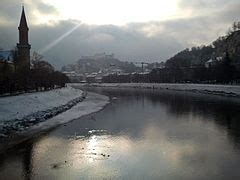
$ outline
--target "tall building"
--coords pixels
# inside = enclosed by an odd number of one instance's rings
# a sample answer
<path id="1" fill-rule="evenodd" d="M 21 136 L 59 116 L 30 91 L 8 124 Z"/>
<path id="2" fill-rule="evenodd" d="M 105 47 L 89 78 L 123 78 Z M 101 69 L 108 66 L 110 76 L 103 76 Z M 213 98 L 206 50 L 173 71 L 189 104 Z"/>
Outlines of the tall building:
<path id="1" fill-rule="evenodd" d="M 29 44 L 28 37 L 28 33 L 29 29 L 27 23 L 26 17 L 25 14 L 24 7 L 22 7 L 22 12 L 19 27 L 18 26 L 19 34 L 19 43 L 17 43 L 18 54 L 18 58 L 16 64 L 17 70 L 24 70 L 28 71 L 30 68 L 30 53 L 31 45 Z"/>

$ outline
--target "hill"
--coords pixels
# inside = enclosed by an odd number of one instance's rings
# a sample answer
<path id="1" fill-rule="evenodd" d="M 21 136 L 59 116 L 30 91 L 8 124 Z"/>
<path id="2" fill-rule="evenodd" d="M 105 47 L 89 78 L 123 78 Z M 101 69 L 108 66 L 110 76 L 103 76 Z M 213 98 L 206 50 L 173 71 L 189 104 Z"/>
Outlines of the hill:
<path id="1" fill-rule="evenodd" d="M 238 22 L 233 24 L 233 28 L 229 31 L 227 35 L 220 37 L 215 41 L 211 44 L 207 46 L 193 47 L 190 49 L 185 49 L 166 61 L 166 67 L 170 68 L 183 67 L 185 68 L 197 66 L 204 66 L 206 62 L 210 60 L 211 59 L 215 59 L 217 58 L 224 59 L 226 55 L 226 53 L 228 53 L 231 63 L 236 65 L 240 63 L 240 23 Z"/>
<path id="2" fill-rule="evenodd" d="M 93 56 L 83 56 L 74 64 L 72 64 L 62 67 L 62 71 L 74 71 L 77 73 L 83 74 L 86 73 L 91 73 L 103 71 L 113 70 L 113 69 L 125 72 L 133 72 L 137 69 L 138 69 L 133 63 L 125 62 L 123 62 L 114 57 L 114 54 L 108 55 L 106 53 L 102 53 L 100 54 L 96 54 Z"/>

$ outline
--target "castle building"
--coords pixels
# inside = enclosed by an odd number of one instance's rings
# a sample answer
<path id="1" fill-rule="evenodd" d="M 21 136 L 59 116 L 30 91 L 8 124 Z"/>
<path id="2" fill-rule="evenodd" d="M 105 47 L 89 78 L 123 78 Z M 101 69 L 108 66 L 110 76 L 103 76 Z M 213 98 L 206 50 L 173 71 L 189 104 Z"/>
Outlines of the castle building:
<path id="1" fill-rule="evenodd" d="M 18 26 L 19 34 L 19 43 L 17 43 L 18 55 L 18 60 L 17 58 L 16 66 L 17 70 L 21 70 L 28 71 L 30 68 L 30 53 L 31 45 L 29 44 L 28 37 L 28 33 L 29 29 L 27 23 L 26 17 L 25 14 L 24 7 L 22 7 L 22 12 L 19 27 Z"/>

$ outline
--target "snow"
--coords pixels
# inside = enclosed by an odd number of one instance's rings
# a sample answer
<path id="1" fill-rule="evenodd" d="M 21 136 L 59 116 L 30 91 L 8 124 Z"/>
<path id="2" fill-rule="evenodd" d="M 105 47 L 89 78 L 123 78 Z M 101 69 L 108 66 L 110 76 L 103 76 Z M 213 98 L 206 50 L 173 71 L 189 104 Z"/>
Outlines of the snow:
<path id="1" fill-rule="evenodd" d="M 41 130 L 50 128 L 62 123 L 65 123 L 72 120 L 91 113 L 98 111 L 104 107 L 109 101 L 108 97 L 92 93 L 88 94 L 86 99 L 86 93 L 83 93 L 83 91 L 67 86 L 69 87 L 54 90 L 46 92 L 32 93 L 15 96 L 0 98 L 0 137 L 5 138 L 12 134 L 28 134 L 31 132 L 38 132 Z"/>
<path id="2" fill-rule="evenodd" d="M 89 84 L 89 86 L 106 87 L 126 88 L 133 88 L 152 89 L 164 89 L 182 91 L 190 91 L 202 93 L 210 94 L 227 96 L 240 97 L 240 86 L 232 85 L 220 85 L 200 84 L 180 84 L 162 83 L 92 83 L 94 84 Z"/>
<path id="3" fill-rule="evenodd" d="M 76 98 L 81 96 L 82 95 L 82 91 L 78 89 L 75 89 L 69 86 L 69 87 L 62 88 L 44 92 L 30 93 L 20 95 L 16 96 L 4 97 L 0 98 L 0 122 L 5 121 L 13 120 L 16 119 L 20 119 L 26 116 L 37 112 L 46 110 L 63 105 Z"/>
<path id="4" fill-rule="evenodd" d="M 98 111 L 102 109 L 109 103 L 109 98 L 106 96 L 94 93 L 88 93 L 87 97 L 86 98 L 83 102 L 77 104 L 67 111 L 60 114 L 44 122 L 43 122 L 31 127 L 28 131 L 27 133 L 32 133 L 41 130 L 47 129 L 51 127 L 58 125 L 56 124 L 61 124 L 66 123 L 73 120 L 81 117 Z"/>

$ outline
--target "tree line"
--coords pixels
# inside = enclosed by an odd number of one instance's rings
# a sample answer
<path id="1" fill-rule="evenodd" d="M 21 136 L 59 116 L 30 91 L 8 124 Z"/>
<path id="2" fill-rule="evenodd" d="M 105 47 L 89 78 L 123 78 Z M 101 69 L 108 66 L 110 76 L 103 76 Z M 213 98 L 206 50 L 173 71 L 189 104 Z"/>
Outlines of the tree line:
<path id="1" fill-rule="evenodd" d="M 227 52 L 225 56 L 221 61 L 217 62 L 214 66 L 205 67 L 204 65 L 200 66 L 188 66 L 184 67 L 178 66 L 167 66 L 164 68 L 157 68 L 153 69 L 150 73 L 143 73 L 123 74 L 117 75 L 119 74 L 112 74 L 103 77 L 102 82 L 105 83 L 141 83 L 139 82 L 148 83 L 197 83 L 220 84 L 240 84 L 240 67 L 233 64 L 231 59 Z"/>
<path id="2" fill-rule="evenodd" d="M 48 90 L 53 89 L 59 87 L 64 87 L 66 83 L 70 82 L 69 81 L 68 77 L 64 74 L 59 71 L 56 71 L 52 65 L 43 59 L 43 56 L 40 55 L 36 53 L 34 53 L 33 58 L 31 61 L 31 68 L 27 70 L 25 69 L 16 70 L 17 56 L 17 50 L 12 50 L 13 63 L 10 63 L 6 61 L 1 64 L 0 69 L 0 94 L 11 93 L 23 92 L 38 91 Z"/>

